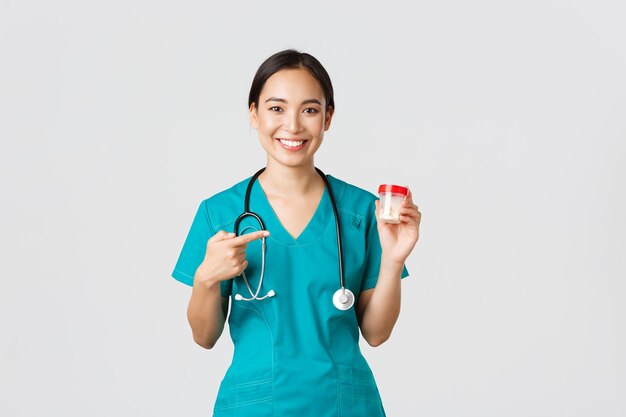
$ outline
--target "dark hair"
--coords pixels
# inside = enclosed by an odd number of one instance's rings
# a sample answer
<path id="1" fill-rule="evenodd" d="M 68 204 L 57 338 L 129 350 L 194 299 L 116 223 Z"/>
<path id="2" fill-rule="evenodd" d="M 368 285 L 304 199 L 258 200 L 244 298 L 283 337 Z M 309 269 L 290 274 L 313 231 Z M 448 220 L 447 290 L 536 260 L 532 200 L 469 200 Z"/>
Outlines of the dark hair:
<path id="1" fill-rule="evenodd" d="M 275 73 L 283 69 L 292 69 L 303 68 L 307 69 L 312 76 L 318 80 L 324 92 L 327 112 L 331 106 L 334 110 L 334 95 L 331 80 L 327 72 L 317 59 L 311 55 L 292 49 L 288 49 L 274 54 L 265 60 L 258 69 L 253 80 L 249 95 L 248 109 L 254 103 L 256 108 L 258 108 L 258 102 L 261 91 L 267 80 Z"/>

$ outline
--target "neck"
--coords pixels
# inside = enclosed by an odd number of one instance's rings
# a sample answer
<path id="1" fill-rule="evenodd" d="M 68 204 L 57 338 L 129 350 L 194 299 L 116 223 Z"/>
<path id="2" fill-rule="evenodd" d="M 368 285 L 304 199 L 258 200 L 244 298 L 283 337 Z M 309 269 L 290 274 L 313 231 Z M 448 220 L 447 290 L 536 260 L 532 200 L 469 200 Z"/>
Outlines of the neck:
<path id="1" fill-rule="evenodd" d="M 315 169 L 313 161 L 312 163 L 296 167 L 291 167 L 275 163 L 268 158 L 266 169 L 258 178 L 266 192 L 280 196 L 286 196 L 296 194 L 300 195 L 307 194 L 316 190 L 321 186 L 324 186 L 322 179 Z"/>

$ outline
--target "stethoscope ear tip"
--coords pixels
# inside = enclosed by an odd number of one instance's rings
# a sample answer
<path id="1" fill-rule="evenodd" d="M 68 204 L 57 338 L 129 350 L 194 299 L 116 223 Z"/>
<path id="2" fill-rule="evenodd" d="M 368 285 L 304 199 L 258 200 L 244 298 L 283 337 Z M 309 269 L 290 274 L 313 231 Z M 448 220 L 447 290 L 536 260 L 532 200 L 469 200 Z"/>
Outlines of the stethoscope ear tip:
<path id="1" fill-rule="evenodd" d="M 275 296 L 275 292 L 274 290 L 270 290 L 267 295 L 269 297 L 271 297 Z"/>
<path id="2" fill-rule="evenodd" d="M 244 298 L 240 295 L 242 294 L 236 294 L 235 296 L 235 300 L 240 301 Z"/>

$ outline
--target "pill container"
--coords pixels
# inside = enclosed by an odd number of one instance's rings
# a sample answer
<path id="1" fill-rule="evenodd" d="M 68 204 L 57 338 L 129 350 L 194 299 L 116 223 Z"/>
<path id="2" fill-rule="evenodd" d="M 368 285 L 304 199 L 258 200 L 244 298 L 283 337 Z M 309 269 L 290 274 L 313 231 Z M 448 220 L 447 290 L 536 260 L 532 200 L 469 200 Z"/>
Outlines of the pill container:
<path id="1" fill-rule="evenodd" d="M 378 192 L 380 197 L 379 210 L 379 219 L 388 223 L 396 224 L 400 223 L 399 217 L 403 201 L 408 197 L 408 188 L 403 186 L 388 184 L 383 184 L 379 186 Z"/>

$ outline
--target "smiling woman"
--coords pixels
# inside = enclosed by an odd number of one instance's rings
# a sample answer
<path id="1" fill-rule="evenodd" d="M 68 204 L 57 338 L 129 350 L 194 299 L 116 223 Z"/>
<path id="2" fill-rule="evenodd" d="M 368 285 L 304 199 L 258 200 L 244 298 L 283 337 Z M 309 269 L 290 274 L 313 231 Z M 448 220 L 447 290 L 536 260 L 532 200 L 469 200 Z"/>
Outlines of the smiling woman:
<path id="1" fill-rule="evenodd" d="M 235 349 L 231 365 L 221 382 L 214 409 L 214 416 L 385 416 L 384 410 L 372 371 L 359 349 L 359 329 L 370 346 L 378 346 L 390 336 L 400 310 L 400 280 L 409 275 L 404 263 L 417 241 L 420 215 L 409 194 L 401 211 L 401 224 L 378 223 L 376 195 L 323 172 L 314 166 L 314 156 L 331 124 L 335 106 L 330 78 L 320 63 L 310 55 L 287 49 L 271 56 L 259 68 L 252 84 L 248 103 L 250 120 L 267 155 L 266 168 L 201 202 L 172 275 L 176 279 L 193 287 L 188 309 L 188 317 L 196 343 L 210 349 L 220 337 L 227 316 Z M 262 229 L 239 236 L 239 230 L 256 229 L 259 224 Z M 242 207 L 249 217 L 240 216 Z"/>
<path id="2" fill-rule="evenodd" d="M 268 164 L 295 167 L 312 163 L 313 156 L 323 141 L 324 132 L 329 129 L 334 109 L 334 103 L 332 98 L 332 85 L 327 86 L 331 93 L 326 94 L 321 84 L 308 69 L 302 67 L 281 69 L 265 79 L 263 87 L 256 97 L 251 97 L 250 116 L 252 126 L 257 129 L 261 143 L 268 155 Z M 266 175 L 262 175 L 259 181 L 264 182 Z M 277 149 L 290 151 L 287 155 Z"/>

